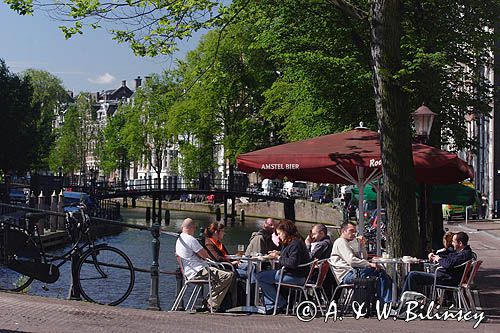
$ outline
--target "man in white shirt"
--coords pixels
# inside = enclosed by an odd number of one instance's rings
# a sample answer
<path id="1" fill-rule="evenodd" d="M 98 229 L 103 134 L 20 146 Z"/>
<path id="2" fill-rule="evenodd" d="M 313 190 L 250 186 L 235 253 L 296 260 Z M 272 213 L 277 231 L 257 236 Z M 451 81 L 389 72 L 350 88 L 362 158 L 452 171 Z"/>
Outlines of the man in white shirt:
<path id="1" fill-rule="evenodd" d="M 383 269 L 378 265 L 360 257 L 358 249 L 353 249 L 353 241 L 356 237 L 356 226 L 351 222 L 344 222 L 341 226 L 340 233 L 340 237 L 336 239 L 333 245 L 331 256 L 329 260 L 333 267 L 335 275 L 338 281 L 343 284 L 351 284 L 358 273 L 359 277 L 378 276 L 377 285 L 377 292 L 379 300 L 386 303 L 390 303 L 392 299 L 391 294 L 392 293 L 391 286 L 392 282 Z M 365 252 L 363 241 L 361 244 Z"/>
<path id="2" fill-rule="evenodd" d="M 196 229 L 196 225 L 192 219 L 186 218 L 182 224 L 182 231 L 176 243 L 176 255 L 180 257 L 182 262 L 186 278 L 191 279 L 194 277 L 207 278 L 210 270 L 212 291 L 208 303 L 214 311 L 219 310 L 221 304 L 234 278 L 234 273 L 213 267 L 209 266 L 205 259 L 209 258 L 206 251 L 194 236 Z"/>

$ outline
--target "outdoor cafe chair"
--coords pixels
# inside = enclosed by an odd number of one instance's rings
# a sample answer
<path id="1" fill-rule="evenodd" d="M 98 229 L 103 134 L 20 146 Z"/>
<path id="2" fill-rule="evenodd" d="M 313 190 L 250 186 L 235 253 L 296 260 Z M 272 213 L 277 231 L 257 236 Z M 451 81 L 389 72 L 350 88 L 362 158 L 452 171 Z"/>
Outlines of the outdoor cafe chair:
<path id="1" fill-rule="evenodd" d="M 176 298 L 173 304 L 171 311 L 176 311 L 182 301 L 187 289 L 189 285 L 193 285 L 194 287 L 187 303 L 184 308 L 187 310 L 193 310 L 195 304 L 204 285 L 208 285 L 209 304 L 212 304 L 211 297 L 211 292 L 212 288 L 211 281 L 211 273 L 209 269 L 207 278 L 201 278 L 196 276 L 189 278 L 186 277 L 183 262 L 181 257 L 176 256 L 180 271 L 183 277 L 183 285 Z M 211 305 L 210 308 L 210 312 L 214 313 Z"/>
<path id="2" fill-rule="evenodd" d="M 317 270 L 317 278 L 313 281 L 306 281 L 306 290 L 311 290 L 314 296 L 316 302 L 316 306 L 320 309 L 321 314 L 324 316 L 323 306 L 321 298 L 325 301 L 323 302 L 328 306 L 327 302 L 329 301 L 325 291 L 323 287 L 323 284 L 330 269 L 330 265 L 327 259 L 323 259 L 315 262 L 312 268 L 313 272 Z"/>
<path id="3" fill-rule="evenodd" d="M 457 269 L 463 267 L 463 272 L 460 281 L 457 286 L 452 286 L 440 284 L 437 283 L 437 274 L 439 270 L 444 270 L 444 268 L 440 266 L 436 268 L 434 275 L 434 283 L 432 289 L 432 299 L 435 300 L 437 295 L 439 298 L 439 304 L 442 304 L 444 299 L 444 293 L 451 290 L 458 301 L 457 305 L 459 309 L 464 309 L 467 311 L 469 310 L 469 306 L 467 302 L 466 289 L 469 289 L 470 287 L 469 281 L 472 282 L 470 278 L 472 277 L 472 269 L 475 264 L 475 260 L 472 259 L 462 264 L 458 265 L 453 268 Z"/>
<path id="4" fill-rule="evenodd" d="M 288 315 L 289 306 L 290 304 L 291 292 L 294 288 L 297 292 L 299 289 L 304 296 L 306 300 L 309 300 L 307 293 L 308 286 L 307 285 L 311 278 L 314 272 L 314 267 L 315 269 L 318 260 L 316 259 L 308 263 L 298 265 L 298 267 L 310 267 L 309 272 L 306 278 L 304 283 L 300 285 L 288 283 L 283 282 L 283 278 L 286 272 L 286 267 L 282 267 L 279 271 L 277 287 L 277 291 L 276 295 L 274 308 L 273 315 L 276 315 L 278 304 L 278 300 L 280 295 L 280 291 L 283 286 L 290 289 L 288 296 L 286 314 Z M 292 310 L 293 313 L 294 306 Z"/>
<path id="5" fill-rule="evenodd" d="M 470 276 L 468 280 L 466 285 L 462 286 L 465 292 L 465 294 L 468 299 L 470 307 L 473 312 L 476 312 L 476 308 L 474 300 L 471 292 L 471 288 L 474 283 L 475 279 L 475 278 L 480 267 L 483 262 L 482 260 L 475 260 L 472 267 Z"/>
<path id="6" fill-rule="evenodd" d="M 340 316 L 344 316 L 348 312 L 350 304 L 351 304 L 354 291 L 354 284 L 342 284 L 337 278 L 335 274 L 334 270 L 336 266 L 331 263 L 331 261 L 328 261 L 332 273 L 335 279 L 337 286 L 334 291 L 332 295 L 331 302 L 338 300 L 337 305 L 338 303 L 338 309 L 340 309 Z"/>
<path id="7" fill-rule="evenodd" d="M 211 259 L 207 258 L 206 261 L 208 261 L 211 266 L 225 270 L 234 272 L 235 270 L 234 266 L 231 263 L 227 262 L 218 262 L 214 261 Z"/>

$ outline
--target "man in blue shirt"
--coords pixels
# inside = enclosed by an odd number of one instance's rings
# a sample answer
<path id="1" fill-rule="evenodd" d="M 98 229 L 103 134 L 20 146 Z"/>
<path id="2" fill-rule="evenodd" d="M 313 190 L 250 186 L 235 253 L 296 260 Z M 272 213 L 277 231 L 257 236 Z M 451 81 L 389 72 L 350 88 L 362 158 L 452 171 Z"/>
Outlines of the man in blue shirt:
<path id="1" fill-rule="evenodd" d="M 430 261 L 438 264 L 444 269 L 439 269 L 436 273 L 436 283 L 442 285 L 457 286 L 463 274 L 464 267 L 455 267 L 473 259 L 474 255 L 468 243 L 469 238 L 467 234 L 463 232 L 459 232 L 453 236 L 452 242 L 455 252 L 451 252 L 447 256 L 441 257 L 438 255 L 433 254 L 429 256 Z M 409 291 L 421 291 L 423 286 L 434 284 L 434 273 L 411 271 L 408 275 L 405 281 L 402 292 Z"/>

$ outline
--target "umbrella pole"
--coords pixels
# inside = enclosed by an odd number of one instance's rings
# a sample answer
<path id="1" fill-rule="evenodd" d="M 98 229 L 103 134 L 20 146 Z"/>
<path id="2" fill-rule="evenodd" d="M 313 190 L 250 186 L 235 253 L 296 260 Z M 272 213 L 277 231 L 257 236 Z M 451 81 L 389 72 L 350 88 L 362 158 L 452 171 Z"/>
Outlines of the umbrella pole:
<path id="1" fill-rule="evenodd" d="M 358 207 L 359 214 L 358 221 L 358 230 L 359 236 L 364 236 L 364 189 L 365 185 L 364 178 L 364 167 L 357 167 L 358 179 L 359 198 Z M 362 246 L 361 242 L 358 242 L 358 249 L 361 256 L 363 255 Z"/>
<path id="2" fill-rule="evenodd" d="M 377 256 L 381 257 L 381 225 L 382 221 L 381 216 L 381 191 L 380 176 L 377 180 L 377 215 L 376 236 L 376 246 Z"/>

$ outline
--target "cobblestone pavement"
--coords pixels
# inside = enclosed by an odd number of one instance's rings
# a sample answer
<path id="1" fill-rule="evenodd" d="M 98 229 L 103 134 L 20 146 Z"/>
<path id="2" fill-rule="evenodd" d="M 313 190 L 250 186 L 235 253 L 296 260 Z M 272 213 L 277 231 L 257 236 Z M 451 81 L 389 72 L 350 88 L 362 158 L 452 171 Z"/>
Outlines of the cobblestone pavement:
<path id="1" fill-rule="evenodd" d="M 326 324 L 321 317 L 305 324 L 293 316 L 280 316 L 209 314 L 179 312 L 153 311 L 103 306 L 88 303 L 8 293 L 0 293 L 0 331 L 5 332 L 15 331 L 28 332 L 95 332 L 197 332 L 202 331 L 213 332 L 307 332 L 314 330 L 333 332 L 416 332 L 420 333 L 431 332 L 452 332 L 456 333 L 469 332 L 500 332 L 500 258 L 498 258 L 500 242 L 500 223 L 481 222 L 481 224 L 471 223 L 467 225 L 456 223 L 445 226 L 453 231 L 466 231 L 470 234 L 472 248 L 484 262 L 478 274 L 477 285 L 480 291 L 479 298 L 481 308 L 488 316 L 487 321 L 480 324 L 477 329 L 473 329 L 476 320 L 465 321 L 417 320 L 406 322 L 402 320 L 378 320 L 374 318 L 357 320 L 350 318 L 334 322 L 331 318 Z"/>

